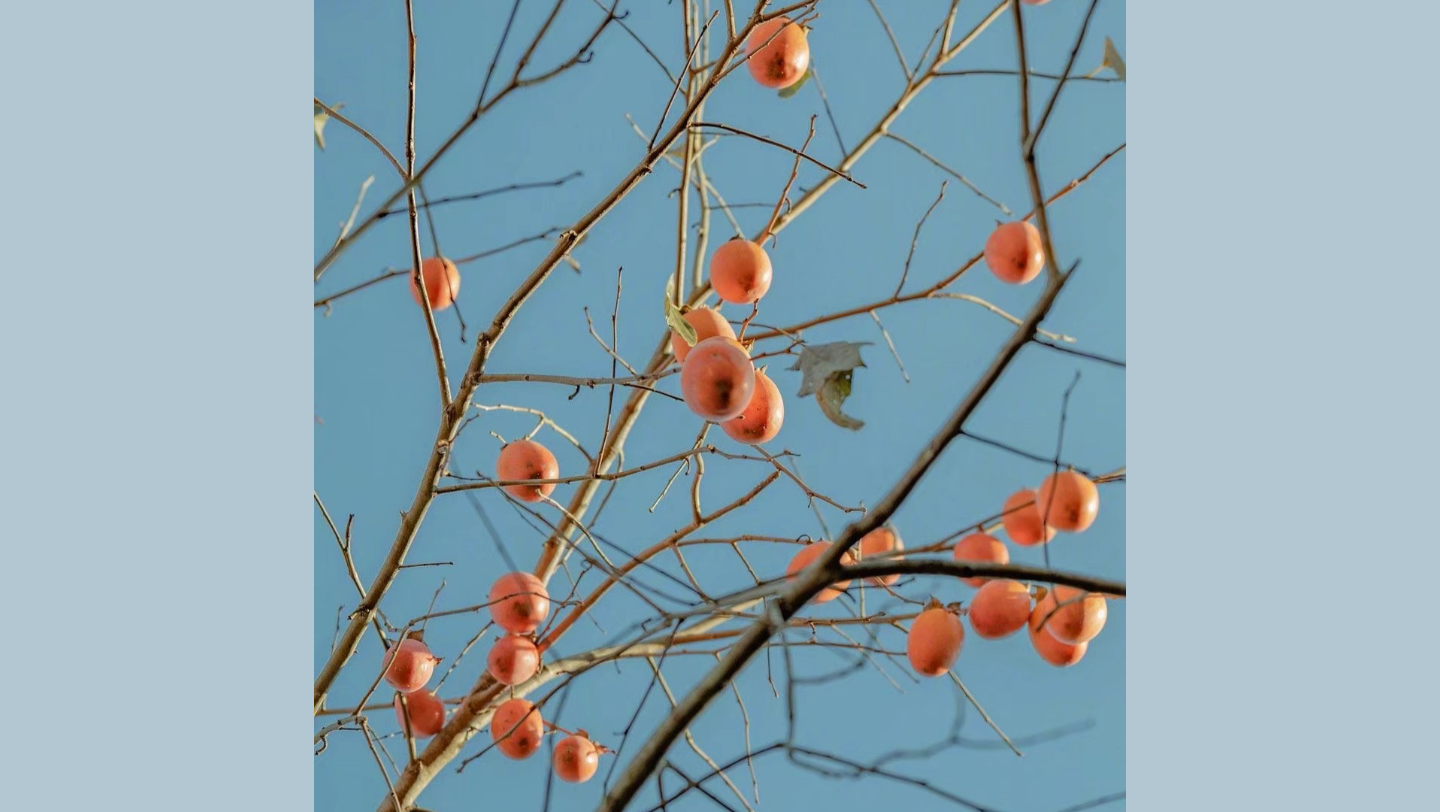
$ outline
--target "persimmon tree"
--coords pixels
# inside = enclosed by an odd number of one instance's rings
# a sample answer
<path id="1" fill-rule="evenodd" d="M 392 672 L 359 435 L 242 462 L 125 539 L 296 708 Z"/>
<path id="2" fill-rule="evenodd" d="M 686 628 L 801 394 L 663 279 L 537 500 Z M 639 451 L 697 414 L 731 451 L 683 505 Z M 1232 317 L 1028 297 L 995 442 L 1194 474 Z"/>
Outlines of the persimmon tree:
<path id="1" fill-rule="evenodd" d="M 497 0 L 478 15 L 414 0 L 389 0 L 370 9 L 317 14 L 317 30 L 382 7 L 403 50 L 403 121 L 378 121 L 384 102 L 316 95 L 317 188 L 341 144 L 385 173 L 346 180 L 355 198 L 315 261 L 317 377 L 317 395 L 316 593 L 347 592 L 346 605 L 317 600 L 314 702 L 317 773 L 347 779 L 316 781 L 316 808 L 348 808 L 353 786 L 372 787 L 377 810 L 447 809 L 446 797 L 506 797 L 505 808 L 760 809 L 761 775 L 784 763 L 799 781 L 862 777 L 973 809 L 1036 808 L 1022 785 L 1004 798 L 982 798 L 939 759 L 1013 758 L 1063 736 L 1083 736 L 1094 720 L 1010 735 L 1002 718 L 1031 700 L 1019 690 L 979 699 L 959 675 L 1026 670 L 1078 676 L 1103 650 L 1122 694 L 1124 573 L 1064 565 L 1088 547 L 1123 563 L 1123 444 L 1095 446 L 1071 399 L 1101 389 L 1098 402 L 1123 404 L 1124 361 L 1089 347 L 1056 304 L 1090 278 L 1111 319 L 1123 306 L 1123 264 L 1079 269 L 1090 240 L 1122 233 L 1122 208 L 1065 229 L 1065 207 L 1083 207 L 1087 183 L 1122 166 L 1123 139 L 1062 170 L 1043 157 L 1065 128 L 1099 127 L 1077 94 L 1123 94 L 1124 61 L 1093 24 L 1099 0 L 986 4 L 749 0 Z M 510 155 L 485 148 L 487 132 L 554 126 L 568 111 L 605 108 L 567 122 L 598 157 L 625 136 L 626 166 L 600 166 L 587 149 L 546 153 L 552 175 L 525 179 Z M 908 109 L 967 82 L 1003 83 L 1019 94 L 1007 108 L 956 108 L 952 127 L 900 128 Z M 845 698 L 829 715 L 863 720 L 893 688 L 899 713 L 856 736 L 805 733 L 819 702 Z M 404 410 L 426 428 L 408 457 L 368 428 L 376 409 Z M 463 102 L 425 91 L 429 66 L 479 68 Z M 973 137 L 987 145 L 981 173 L 951 165 L 952 142 Z M 563 220 L 539 233 L 502 233 L 492 224 L 529 215 Z M 836 267 L 835 256 L 884 249 L 889 267 Z M 1015 371 L 1037 357 L 1046 385 L 1006 388 Z M 885 151 L 910 163 L 906 176 L 866 176 Z M 867 84 L 822 85 L 845 63 L 875 77 Z M 378 497 L 356 477 L 399 481 L 411 489 Z M 1117 786 L 1071 803 L 1078 810 L 1122 800 Z M 909 694 L 941 683 L 954 713 Z M 1024 203 L 978 180 L 1011 176 Z M 1007 64 L 966 63 L 979 52 L 1005 55 Z M 323 337 L 338 329 L 358 338 L 344 347 Z M 509 210 L 499 219 L 476 207 L 488 200 Z M 338 216 L 317 195 L 318 223 Z"/>

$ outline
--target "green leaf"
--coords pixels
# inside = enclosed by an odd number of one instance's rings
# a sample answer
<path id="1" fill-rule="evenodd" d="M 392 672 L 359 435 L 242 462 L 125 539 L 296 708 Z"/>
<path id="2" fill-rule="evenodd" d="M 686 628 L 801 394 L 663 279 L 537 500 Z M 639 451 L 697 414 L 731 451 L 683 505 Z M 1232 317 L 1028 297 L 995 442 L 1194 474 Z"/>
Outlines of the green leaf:
<path id="1" fill-rule="evenodd" d="M 1111 39 L 1107 36 L 1104 42 L 1104 53 L 1102 63 L 1102 67 L 1107 67 L 1111 69 L 1122 82 L 1125 81 L 1125 63 L 1123 59 L 1116 49 Z"/>
<path id="2" fill-rule="evenodd" d="M 816 395 L 816 399 L 824 415 L 839 427 L 857 431 L 865 426 L 862 421 L 844 414 L 841 407 L 850 394 L 852 373 L 846 372 L 828 378 Z"/>
<path id="3" fill-rule="evenodd" d="M 801 76 L 795 83 L 779 90 L 777 95 L 781 98 L 790 98 L 797 94 L 813 75 L 813 69 L 807 69 L 806 73 Z"/>
<path id="4" fill-rule="evenodd" d="M 874 342 L 842 342 L 803 347 L 795 364 L 788 369 L 802 371 L 802 384 L 796 396 L 815 395 L 822 413 L 836 425 L 857 431 L 864 426 L 864 422 L 844 414 L 841 407 L 852 391 L 853 369 L 865 366 L 858 349 Z"/>
<path id="5" fill-rule="evenodd" d="M 675 276 L 670 276 L 667 282 L 665 300 L 665 318 L 669 327 L 681 336 L 688 345 L 693 347 L 697 341 L 698 335 L 694 327 L 685 319 L 683 314 L 674 303 L 675 293 Z"/>

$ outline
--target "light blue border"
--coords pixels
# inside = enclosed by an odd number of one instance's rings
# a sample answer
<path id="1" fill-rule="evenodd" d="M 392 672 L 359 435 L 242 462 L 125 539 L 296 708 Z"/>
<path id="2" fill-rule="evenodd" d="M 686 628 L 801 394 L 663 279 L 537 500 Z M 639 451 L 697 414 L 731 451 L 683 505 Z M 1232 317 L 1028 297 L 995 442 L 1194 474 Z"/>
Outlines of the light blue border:
<path id="1" fill-rule="evenodd" d="M 311 196 L 313 139 L 304 127 L 312 73 L 311 7 L 277 0 L 231 4 L 78 2 L 8 3 L 0 28 L 1 203 L 0 246 L 5 284 L 0 300 L 0 391 L 3 395 L 0 598 L 5 627 L 0 682 L 8 741 L 3 809 L 297 809 L 313 796 L 306 699 L 311 682 L 312 480 Z"/>
<path id="2" fill-rule="evenodd" d="M 1257 3 L 1132 3 L 1127 21 L 1128 109 L 1128 458 L 1136 477 L 1128 482 L 1128 800 L 1141 810 L 1422 808 L 1433 805 L 1434 687 L 1436 538 L 1431 514 L 1437 449 L 1435 303 L 1440 297 L 1434 251 L 1437 179 L 1434 33 L 1440 16 L 1429 3 Z"/>

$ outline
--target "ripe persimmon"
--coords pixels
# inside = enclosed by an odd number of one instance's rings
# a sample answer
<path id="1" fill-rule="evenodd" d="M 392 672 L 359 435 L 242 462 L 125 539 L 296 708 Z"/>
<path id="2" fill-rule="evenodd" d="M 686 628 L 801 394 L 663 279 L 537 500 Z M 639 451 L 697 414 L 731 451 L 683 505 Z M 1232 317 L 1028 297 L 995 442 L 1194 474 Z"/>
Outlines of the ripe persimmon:
<path id="1" fill-rule="evenodd" d="M 968 608 L 968 615 L 972 628 L 979 637 L 986 639 L 999 639 L 1010 636 L 1026 625 L 1031 615 L 1032 603 L 1029 590 L 1024 584 L 1008 579 L 995 579 L 987 582 L 977 591 Z"/>
<path id="2" fill-rule="evenodd" d="M 1057 584 L 1037 604 L 1046 631 L 1059 642 L 1071 645 L 1087 643 L 1098 635 L 1103 628 L 1108 617 L 1108 606 L 1104 596 Z"/>
<path id="3" fill-rule="evenodd" d="M 860 554 L 859 559 L 863 561 L 873 556 L 878 556 L 895 551 L 903 551 L 904 547 L 903 541 L 893 527 L 887 525 L 874 529 L 861 538 L 857 545 Z M 890 586 L 900 579 L 898 573 L 866 579 L 880 586 Z"/>
<path id="4" fill-rule="evenodd" d="M 405 711 L 408 710 L 411 736 L 416 737 L 427 737 L 435 735 L 442 729 L 444 724 L 445 710 L 443 701 L 432 692 L 422 690 L 404 694 L 404 703 L 402 707 L 401 694 L 397 693 L 393 702 L 396 713 L 397 723 L 401 731 L 405 731 Z"/>
<path id="5" fill-rule="evenodd" d="M 697 307 L 685 313 L 683 317 L 696 331 L 696 343 L 715 336 L 735 338 L 735 332 L 727 320 L 717 311 L 708 307 Z M 671 343 L 672 351 L 677 361 L 684 362 L 692 346 L 672 329 L 671 334 Z"/>
<path id="6" fill-rule="evenodd" d="M 487 671 L 501 684 L 513 686 L 524 682 L 534 676 L 539 669 L 540 657 L 536 644 L 530 638 L 519 635 L 511 634 L 503 637 L 493 645 L 487 657 Z"/>
<path id="7" fill-rule="evenodd" d="M 433 311 L 440 311 L 449 307 L 458 295 L 461 278 L 457 266 L 449 259 L 436 256 L 423 259 L 421 266 L 421 273 L 430 302 Z M 407 275 L 410 282 L 410 291 L 416 303 L 423 307 L 424 303 L 412 269 Z"/>
<path id="8" fill-rule="evenodd" d="M 555 479 L 559 477 L 558 462 L 552 452 L 542 444 L 527 438 L 506 443 L 499 453 L 496 465 L 496 476 L 501 481 L 510 481 Z M 531 503 L 540 501 L 554 492 L 556 482 L 537 485 L 505 485 L 504 490 L 518 500 Z"/>
<path id="9" fill-rule="evenodd" d="M 385 653 L 382 664 L 385 681 L 398 691 L 406 694 L 419 690 L 428 682 L 439 659 L 434 657 L 426 644 L 420 640 L 412 638 L 406 638 L 391 646 Z"/>
<path id="10" fill-rule="evenodd" d="M 719 424 L 725 434 L 737 442 L 753 445 L 769 442 L 777 436 L 781 429 L 785 414 L 783 397 L 775 383 L 762 371 L 756 369 L 754 391 L 748 404 L 739 416 Z"/>
<path id="11" fill-rule="evenodd" d="M 1043 269 L 1045 258 L 1040 232 L 1035 226 L 1027 221 L 1013 221 L 999 225 L 991 234 L 985 244 L 984 257 L 987 265 L 995 276 L 1002 281 L 1011 284 L 1025 284 L 1036 278 Z"/>
<path id="12" fill-rule="evenodd" d="M 1032 611 L 1028 625 L 1030 641 L 1037 654 L 1049 664 L 1059 667 L 1067 667 L 1079 662 L 1088 650 L 1088 643 L 1073 645 L 1062 643 L 1047 632 L 1040 629 L 1040 625 L 1046 615 L 1038 603 Z"/>
<path id="13" fill-rule="evenodd" d="M 1045 543 L 1054 538 L 1056 531 L 1042 522 L 1037 502 L 1037 492 L 1032 489 L 1023 489 L 1011 495 L 1004 503 L 1002 520 L 1004 529 L 1011 541 L 1023 546 L 1032 546 Z"/>
<path id="14" fill-rule="evenodd" d="M 747 40 L 747 67 L 753 78 L 762 86 L 772 89 L 782 89 L 796 83 L 809 69 L 810 53 L 807 34 L 804 28 L 784 17 L 778 17 L 755 26 Z"/>
<path id="15" fill-rule="evenodd" d="M 531 701 L 517 697 L 506 701 L 497 708 L 490 722 L 490 729 L 497 749 L 509 758 L 518 760 L 527 758 L 539 749 L 544 733 L 543 719 Z"/>
<path id="16" fill-rule="evenodd" d="M 1047 477 L 1037 492 L 1036 500 L 1041 519 L 1046 525 L 1056 530 L 1068 532 L 1082 532 L 1092 525 L 1098 513 L 1099 495 L 1096 484 L 1080 473 L 1073 471 L 1062 471 Z"/>
<path id="17" fill-rule="evenodd" d="M 907 654 L 910 663 L 916 672 L 924 676 L 933 677 L 945 674 L 957 659 L 964 641 L 964 627 L 956 613 L 932 600 L 930 605 L 915 618 L 907 634 Z"/>
<path id="18" fill-rule="evenodd" d="M 573 735 L 567 737 L 555 746 L 553 761 L 554 772 L 559 779 L 572 783 L 581 783 L 590 779 L 597 772 L 600 750 L 589 738 L 586 731 L 580 730 Z"/>
<path id="19" fill-rule="evenodd" d="M 831 542 L 822 540 L 811 542 L 802 547 L 787 567 L 787 579 L 792 580 L 797 578 L 800 572 L 825 553 L 831 546 Z M 823 589 L 812 599 L 814 603 L 823 603 L 836 599 L 849 585 L 851 580 L 845 579 Z M 854 556 L 848 551 L 841 557 L 842 566 L 854 563 Z"/>
<path id="20" fill-rule="evenodd" d="M 736 237 L 721 245 L 712 256 L 710 267 L 710 280 L 713 290 L 722 300 L 734 304 L 751 304 L 762 298 L 771 286 L 773 275 L 770 259 L 761 245 L 747 239 Z"/>
<path id="21" fill-rule="evenodd" d="M 722 423 L 740 416 L 748 405 L 755 391 L 756 381 L 754 366 L 748 354 L 734 338 L 716 336 L 697 343 L 691 350 L 682 365 L 680 376 L 680 386 L 684 401 L 696 415 L 713 422 Z"/>
<path id="22" fill-rule="evenodd" d="M 961 539 L 954 548 L 952 553 L 953 559 L 957 561 L 1009 564 L 1008 550 L 1001 541 L 985 533 L 973 533 Z M 990 579 L 981 577 L 962 578 L 965 583 L 973 587 L 980 588 Z"/>
<path id="23" fill-rule="evenodd" d="M 511 634 L 527 635 L 533 632 L 543 623 L 549 612 L 550 604 L 546 588 L 539 578 L 530 573 L 521 571 L 503 575 L 495 581 L 489 593 L 490 611 L 493 619 L 498 626 Z"/>

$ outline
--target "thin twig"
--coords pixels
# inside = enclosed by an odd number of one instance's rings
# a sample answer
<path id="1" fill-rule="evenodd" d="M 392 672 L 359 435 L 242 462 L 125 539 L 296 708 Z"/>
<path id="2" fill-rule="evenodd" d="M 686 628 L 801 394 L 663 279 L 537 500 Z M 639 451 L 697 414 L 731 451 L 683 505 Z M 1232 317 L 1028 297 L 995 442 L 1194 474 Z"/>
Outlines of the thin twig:
<path id="1" fill-rule="evenodd" d="M 433 208 L 453 203 L 479 200 L 508 192 L 534 189 L 559 187 L 569 181 L 583 176 L 583 172 L 575 171 L 563 177 L 548 181 L 517 183 L 473 193 L 442 198 L 424 203 L 420 208 L 427 211 Z M 387 216 L 408 211 L 408 207 L 387 210 L 376 215 L 377 220 Z"/>
<path id="2" fill-rule="evenodd" d="M 813 138 L 816 118 L 813 114 L 810 119 L 808 134 L 799 151 L 795 153 L 796 157 L 790 173 L 783 189 L 776 201 L 772 214 L 758 242 L 763 243 L 769 240 L 773 240 L 771 229 L 779 219 L 782 209 L 788 198 L 790 190 L 797 177 L 801 159 L 805 150 Z M 743 327 L 740 335 L 743 335 Z"/>
<path id="3" fill-rule="evenodd" d="M 934 74 L 939 77 L 986 76 L 1003 76 L 1014 77 L 1018 75 L 1018 71 L 1014 70 L 988 69 L 965 69 L 967 70 L 944 71 L 938 71 Z M 1081 74 L 1071 75 L 1063 75 L 1040 72 L 1031 70 L 1029 75 L 1034 78 L 1071 81 L 1112 82 L 1123 81 L 1116 77 L 1108 77 L 1090 76 Z"/>
<path id="4" fill-rule="evenodd" d="M 896 361 L 903 378 L 907 384 L 911 381 L 896 348 L 893 340 L 881 321 L 879 315 L 875 312 L 871 310 L 871 315 L 880 331 L 892 355 Z"/>
<path id="5" fill-rule="evenodd" d="M 696 121 L 691 126 L 697 128 L 716 128 L 744 136 L 781 149 L 796 155 L 825 170 L 834 176 L 849 182 L 863 189 L 868 187 L 856 180 L 846 171 L 834 168 L 816 159 L 802 151 L 760 135 L 727 125 L 713 122 L 702 122 Z"/>
<path id="6" fill-rule="evenodd" d="M 898 59 L 907 83 L 911 81 L 913 76 L 899 43 L 890 25 L 874 0 L 867 0 L 881 23 Z"/>
<path id="7" fill-rule="evenodd" d="M 1127 367 L 1124 361 L 1106 356 L 1057 345 L 1049 342 L 1037 340 L 1034 343 L 1060 352 L 1092 360 L 1123 369 Z M 1063 336 L 1057 340 L 1074 340 Z"/>
<path id="8" fill-rule="evenodd" d="M 423 303 L 422 311 L 435 360 L 442 409 L 447 408 L 452 399 L 451 390 L 442 346 L 435 320 L 429 287 L 424 278 L 416 194 L 412 184 L 407 197 L 413 263 L 413 279 Z M 406 145 L 405 150 L 407 174 L 413 177 L 415 169 L 416 59 L 417 39 L 414 30 L 412 0 L 406 0 L 408 59 L 408 89 L 406 123 Z"/>
<path id="9" fill-rule="evenodd" d="M 948 182 L 942 181 L 937 197 L 927 209 L 918 222 L 915 228 L 906 258 L 901 276 L 893 295 L 898 297 L 902 291 L 910 269 L 911 264 L 918 242 L 919 237 L 925 223 L 944 197 Z"/>
<path id="10" fill-rule="evenodd" d="M 832 110 L 815 64 L 813 55 L 810 68 L 812 80 L 819 95 L 836 139 L 841 154 L 848 153 Z"/>
<path id="11" fill-rule="evenodd" d="M 975 184 L 963 175 L 943 163 L 923 149 L 904 138 L 888 131 L 885 136 L 906 146 L 935 166 L 958 180 L 978 196 L 1000 209 L 1007 216 L 1012 215 L 1012 211 L 1003 203 L 991 197 L 978 188 Z"/>
<path id="12" fill-rule="evenodd" d="M 402 180 L 408 177 L 406 170 L 386 147 L 365 129 L 342 115 L 338 111 L 323 103 L 316 97 L 314 101 L 315 106 L 320 107 L 328 116 L 353 130 L 377 147 L 398 173 Z"/>

